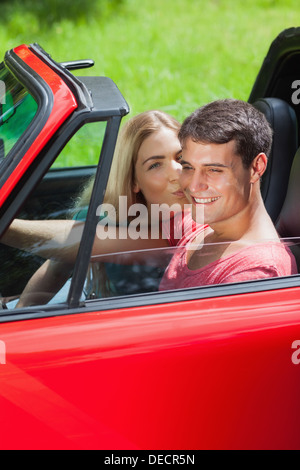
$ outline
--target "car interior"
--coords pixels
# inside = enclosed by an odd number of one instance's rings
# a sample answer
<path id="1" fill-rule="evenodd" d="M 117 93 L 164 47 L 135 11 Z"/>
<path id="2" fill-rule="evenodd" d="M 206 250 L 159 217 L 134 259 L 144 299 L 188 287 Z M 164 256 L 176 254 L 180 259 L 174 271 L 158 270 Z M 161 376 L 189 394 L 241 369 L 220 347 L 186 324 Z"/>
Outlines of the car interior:
<path id="1" fill-rule="evenodd" d="M 264 114 L 273 130 L 273 142 L 266 172 L 264 174 L 261 183 L 261 192 L 267 211 L 275 224 L 283 204 L 287 190 L 290 172 L 293 160 L 298 147 L 298 126 L 296 114 L 293 108 L 286 102 L 281 99 L 272 97 L 273 98 L 262 98 L 256 101 L 252 104 Z"/>
<path id="2" fill-rule="evenodd" d="M 280 236 L 284 238 L 299 237 L 300 231 L 300 212 L 299 208 L 300 192 L 299 179 L 300 181 L 300 147 L 296 152 L 290 174 L 286 196 L 281 210 L 276 222 L 276 227 Z M 300 272 L 300 247 L 295 245 L 292 250 L 297 262 L 298 272 Z"/>
<path id="3" fill-rule="evenodd" d="M 273 130 L 273 142 L 271 152 L 269 157 L 267 169 L 262 179 L 261 186 L 262 196 L 267 210 L 281 238 L 296 238 L 300 236 L 300 215 L 299 206 L 300 190 L 299 186 L 300 172 L 300 150 L 298 136 L 298 125 L 296 113 L 292 107 L 286 102 L 278 98 L 271 97 L 257 100 L 253 105 L 265 115 Z M 295 244 L 291 249 L 296 259 L 299 273 L 300 271 L 300 246 Z"/>
<path id="4" fill-rule="evenodd" d="M 262 196 L 266 207 L 269 214 L 272 219 L 281 238 L 300 237 L 300 220 L 299 201 L 300 193 L 299 189 L 300 169 L 300 151 L 298 135 L 298 120 L 295 110 L 285 101 L 279 98 L 269 97 L 271 98 L 261 98 L 252 104 L 265 115 L 273 130 L 273 142 L 267 169 L 262 179 L 261 186 Z M 300 271 L 300 250 L 299 246 L 295 244 L 291 248 L 296 259 L 299 273 Z"/>

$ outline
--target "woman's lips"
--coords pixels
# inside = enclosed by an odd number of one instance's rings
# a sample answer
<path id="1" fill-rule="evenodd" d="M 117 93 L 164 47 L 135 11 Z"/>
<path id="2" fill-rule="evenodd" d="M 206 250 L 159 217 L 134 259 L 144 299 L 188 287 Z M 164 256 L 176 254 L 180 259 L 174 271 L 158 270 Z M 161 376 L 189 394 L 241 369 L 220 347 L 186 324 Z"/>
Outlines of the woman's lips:
<path id="1" fill-rule="evenodd" d="M 181 198 L 185 197 L 185 195 L 183 191 L 182 190 L 178 190 L 172 193 L 175 197 Z"/>

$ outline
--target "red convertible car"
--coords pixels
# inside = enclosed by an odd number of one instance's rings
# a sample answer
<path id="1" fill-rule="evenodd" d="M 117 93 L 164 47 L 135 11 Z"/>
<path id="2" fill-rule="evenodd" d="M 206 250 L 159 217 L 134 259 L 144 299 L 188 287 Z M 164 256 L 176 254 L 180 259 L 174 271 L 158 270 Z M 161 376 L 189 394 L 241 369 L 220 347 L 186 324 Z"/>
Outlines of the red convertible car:
<path id="1" fill-rule="evenodd" d="M 94 183 L 77 258 L 68 282 L 51 301 L 21 308 L 17 306 L 18 299 L 28 281 L 44 261 L 37 255 L 0 244 L 0 284 L 1 302 L 0 325 L 0 449 L 48 449 L 163 450 L 228 449 L 300 449 L 300 275 L 158 292 L 157 285 L 160 273 L 149 266 L 136 266 L 112 294 L 94 297 L 86 292 L 92 245 L 98 221 L 97 208 L 103 199 L 120 124 L 130 109 L 118 88 L 109 78 L 91 76 L 77 77 L 70 70 L 91 66 L 89 61 L 57 63 L 37 44 L 20 46 L 6 53 L 0 69 L 0 237 L 4 234 L 14 219 L 68 219 L 79 191 L 93 177 Z M 284 242 L 290 245 L 300 266 L 300 152 L 298 139 L 300 118 L 300 28 L 292 28 L 282 32 L 272 43 L 250 94 L 249 101 L 264 113 L 274 129 L 274 140 L 268 168 L 261 185 L 264 202 Z M 154 258 L 150 249 L 143 259 Z"/>

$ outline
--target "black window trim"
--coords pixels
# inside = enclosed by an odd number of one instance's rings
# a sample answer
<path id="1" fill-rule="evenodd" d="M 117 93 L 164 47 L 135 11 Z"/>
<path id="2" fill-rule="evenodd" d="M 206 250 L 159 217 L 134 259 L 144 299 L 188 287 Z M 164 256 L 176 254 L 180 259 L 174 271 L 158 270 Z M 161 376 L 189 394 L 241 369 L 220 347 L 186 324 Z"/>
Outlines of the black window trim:
<path id="1" fill-rule="evenodd" d="M 89 263 L 98 220 L 97 211 L 98 206 L 102 204 L 104 197 L 117 138 L 122 116 L 111 116 L 107 121 L 105 133 L 95 177 L 92 193 L 87 215 L 83 232 L 76 260 L 67 302 L 70 309 L 80 305 L 80 299 L 83 290 Z"/>
<path id="2" fill-rule="evenodd" d="M 0 323 L 38 319 L 69 315 L 101 312 L 105 313 L 111 310 L 126 310 L 138 307 L 147 307 L 151 306 L 155 307 L 160 305 L 178 303 L 199 300 L 219 298 L 231 296 L 253 294 L 273 291 L 276 293 L 282 290 L 290 289 L 300 287 L 300 274 L 290 276 L 267 279 L 256 280 L 229 284 L 215 285 L 170 291 L 149 293 L 89 300 L 81 303 L 80 306 L 70 308 L 67 303 L 31 307 L 13 310 L 4 310 L 0 311 Z"/>

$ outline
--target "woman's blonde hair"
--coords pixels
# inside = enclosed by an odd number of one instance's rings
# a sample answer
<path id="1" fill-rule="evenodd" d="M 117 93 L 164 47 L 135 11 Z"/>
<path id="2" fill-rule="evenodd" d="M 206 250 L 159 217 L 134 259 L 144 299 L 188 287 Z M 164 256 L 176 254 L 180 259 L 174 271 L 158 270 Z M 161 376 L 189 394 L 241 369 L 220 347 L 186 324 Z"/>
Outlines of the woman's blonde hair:
<path id="1" fill-rule="evenodd" d="M 167 128 L 173 130 L 177 135 L 180 128 L 180 124 L 176 119 L 164 112 L 157 110 L 151 110 L 139 114 L 133 117 L 126 122 L 120 131 L 117 141 L 105 195 L 104 199 L 104 203 L 113 204 L 118 218 L 118 212 L 119 196 L 126 196 L 128 207 L 135 203 L 140 203 L 147 204 L 141 192 L 137 193 L 133 191 L 135 180 L 135 168 L 139 150 L 145 139 L 162 128 Z M 80 197 L 80 206 L 88 205 L 90 199 L 93 183 L 93 178 L 83 191 Z"/>
<path id="2" fill-rule="evenodd" d="M 127 214 L 129 207 L 135 203 L 147 204 L 142 193 L 135 193 L 133 189 L 135 181 L 135 168 L 140 147 L 146 138 L 163 128 L 173 129 L 177 136 L 180 129 L 180 124 L 175 118 L 161 111 L 156 110 L 152 110 L 138 114 L 127 121 L 122 128 L 119 134 L 117 141 L 109 177 L 104 199 L 104 203 L 110 204 L 115 208 L 117 221 L 119 221 L 119 196 L 127 196 Z M 87 282 L 88 290 L 92 293 L 88 294 L 92 297 L 94 293 L 100 292 L 103 297 L 111 296 L 111 288 L 110 283 L 106 274 L 105 265 L 101 262 L 97 263 L 93 263 L 88 273 Z M 91 178 L 78 199 L 77 210 L 81 207 L 87 207 L 89 203 L 94 182 L 94 178 Z"/>

